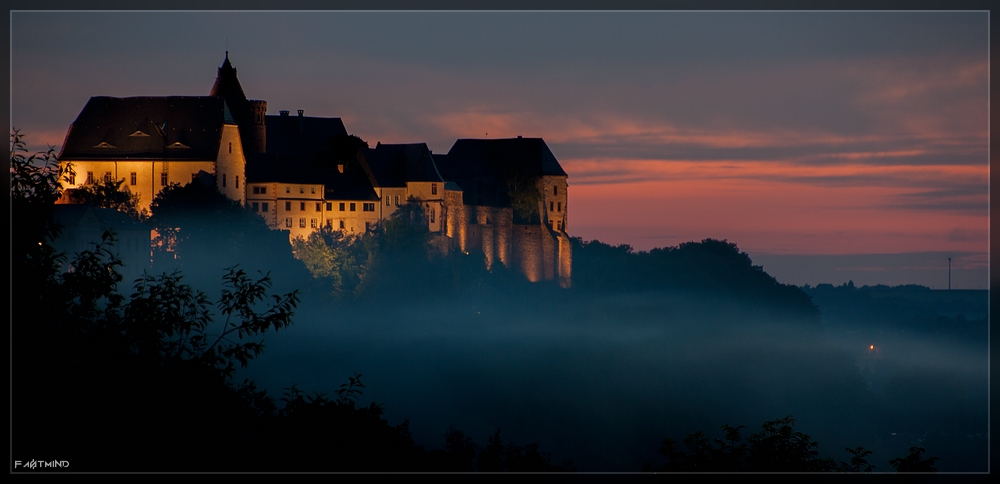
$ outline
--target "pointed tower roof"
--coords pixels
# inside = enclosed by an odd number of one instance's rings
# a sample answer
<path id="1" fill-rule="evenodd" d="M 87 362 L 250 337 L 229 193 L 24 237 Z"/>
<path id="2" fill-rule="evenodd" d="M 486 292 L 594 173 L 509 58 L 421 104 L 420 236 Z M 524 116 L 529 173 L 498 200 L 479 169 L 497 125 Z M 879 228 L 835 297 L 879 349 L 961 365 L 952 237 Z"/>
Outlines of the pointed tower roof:
<path id="1" fill-rule="evenodd" d="M 237 78 L 237 71 L 232 65 L 228 57 L 228 51 L 226 51 L 224 62 L 218 69 L 217 78 L 210 92 L 210 96 L 220 97 L 224 98 L 232 104 L 231 99 L 240 98 L 246 100 L 245 94 Z"/>

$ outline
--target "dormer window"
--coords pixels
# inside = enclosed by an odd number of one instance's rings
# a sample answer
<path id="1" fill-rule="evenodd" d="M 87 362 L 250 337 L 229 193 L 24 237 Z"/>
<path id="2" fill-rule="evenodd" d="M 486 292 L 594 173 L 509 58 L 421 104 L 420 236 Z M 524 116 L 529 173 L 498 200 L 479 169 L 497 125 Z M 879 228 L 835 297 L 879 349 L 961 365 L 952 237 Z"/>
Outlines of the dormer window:
<path id="1" fill-rule="evenodd" d="M 169 148 L 173 148 L 188 149 L 191 147 L 178 141 L 171 144 L 166 147 Z"/>
<path id="2" fill-rule="evenodd" d="M 116 146 L 104 141 L 102 141 L 102 142 L 98 144 L 93 146 L 95 148 L 116 148 Z"/>
<path id="3" fill-rule="evenodd" d="M 130 134 L 129 136 L 132 137 L 149 137 L 150 135 L 140 130 L 136 130 L 136 131 Z"/>

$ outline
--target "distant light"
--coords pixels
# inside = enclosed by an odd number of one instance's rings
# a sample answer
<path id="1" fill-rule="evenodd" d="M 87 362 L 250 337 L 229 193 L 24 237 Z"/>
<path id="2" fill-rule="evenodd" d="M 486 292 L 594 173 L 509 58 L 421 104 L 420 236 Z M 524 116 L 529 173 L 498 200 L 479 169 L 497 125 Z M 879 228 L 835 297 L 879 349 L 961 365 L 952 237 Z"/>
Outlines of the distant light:
<path id="1" fill-rule="evenodd" d="M 874 349 L 874 345 L 870 345 L 869 349 L 872 350 Z"/>

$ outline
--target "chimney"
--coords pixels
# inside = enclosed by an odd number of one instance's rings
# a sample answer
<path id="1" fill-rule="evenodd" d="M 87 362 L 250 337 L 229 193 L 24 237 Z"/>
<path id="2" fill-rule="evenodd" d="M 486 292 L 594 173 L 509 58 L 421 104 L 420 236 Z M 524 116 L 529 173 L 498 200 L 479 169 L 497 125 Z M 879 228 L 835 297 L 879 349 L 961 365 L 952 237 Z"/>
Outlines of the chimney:
<path id="1" fill-rule="evenodd" d="M 280 110 L 279 112 L 280 116 L 286 116 L 286 118 L 289 114 L 289 111 L 287 110 Z"/>
<path id="2" fill-rule="evenodd" d="M 304 128 L 304 110 L 300 109 L 298 110 L 297 111 L 298 115 L 299 127 L 299 131 L 300 135 L 303 132 Z"/>

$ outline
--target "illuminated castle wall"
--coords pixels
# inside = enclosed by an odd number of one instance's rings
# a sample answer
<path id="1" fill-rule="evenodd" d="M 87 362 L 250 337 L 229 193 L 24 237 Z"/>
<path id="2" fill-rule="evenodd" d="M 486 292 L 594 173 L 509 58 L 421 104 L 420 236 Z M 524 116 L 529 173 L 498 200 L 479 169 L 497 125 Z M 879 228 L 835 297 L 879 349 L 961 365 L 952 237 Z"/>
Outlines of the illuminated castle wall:
<path id="1" fill-rule="evenodd" d="M 340 118 L 307 117 L 301 109 L 294 117 L 287 111 L 267 116 L 267 101 L 247 99 L 227 54 L 208 97 L 92 97 L 68 131 L 59 160 L 73 166 L 76 175 L 70 179 L 69 190 L 106 180 L 125 180 L 124 188 L 140 195 L 140 203 L 145 209 L 164 186 L 189 183 L 200 173 L 213 174 L 219 191 L 262 217 L 271 229 L 288 231 L 289 238 L 306 237 L 323 226 L 355 234 L 366 232 L 410 202 L 420 204 L 435 246 L 442 252 L 482 250 L 487 268 L 500 264 L 524 274 L 530 281 L 557 280 L 564 288 L 570 285 L 572 261 L 568 228 L 568 177 L 541 138 L 458 139 L 447 154 L 432 154 L 424 143 L 388 144 L 344 150 L 352 142 Z"/>

